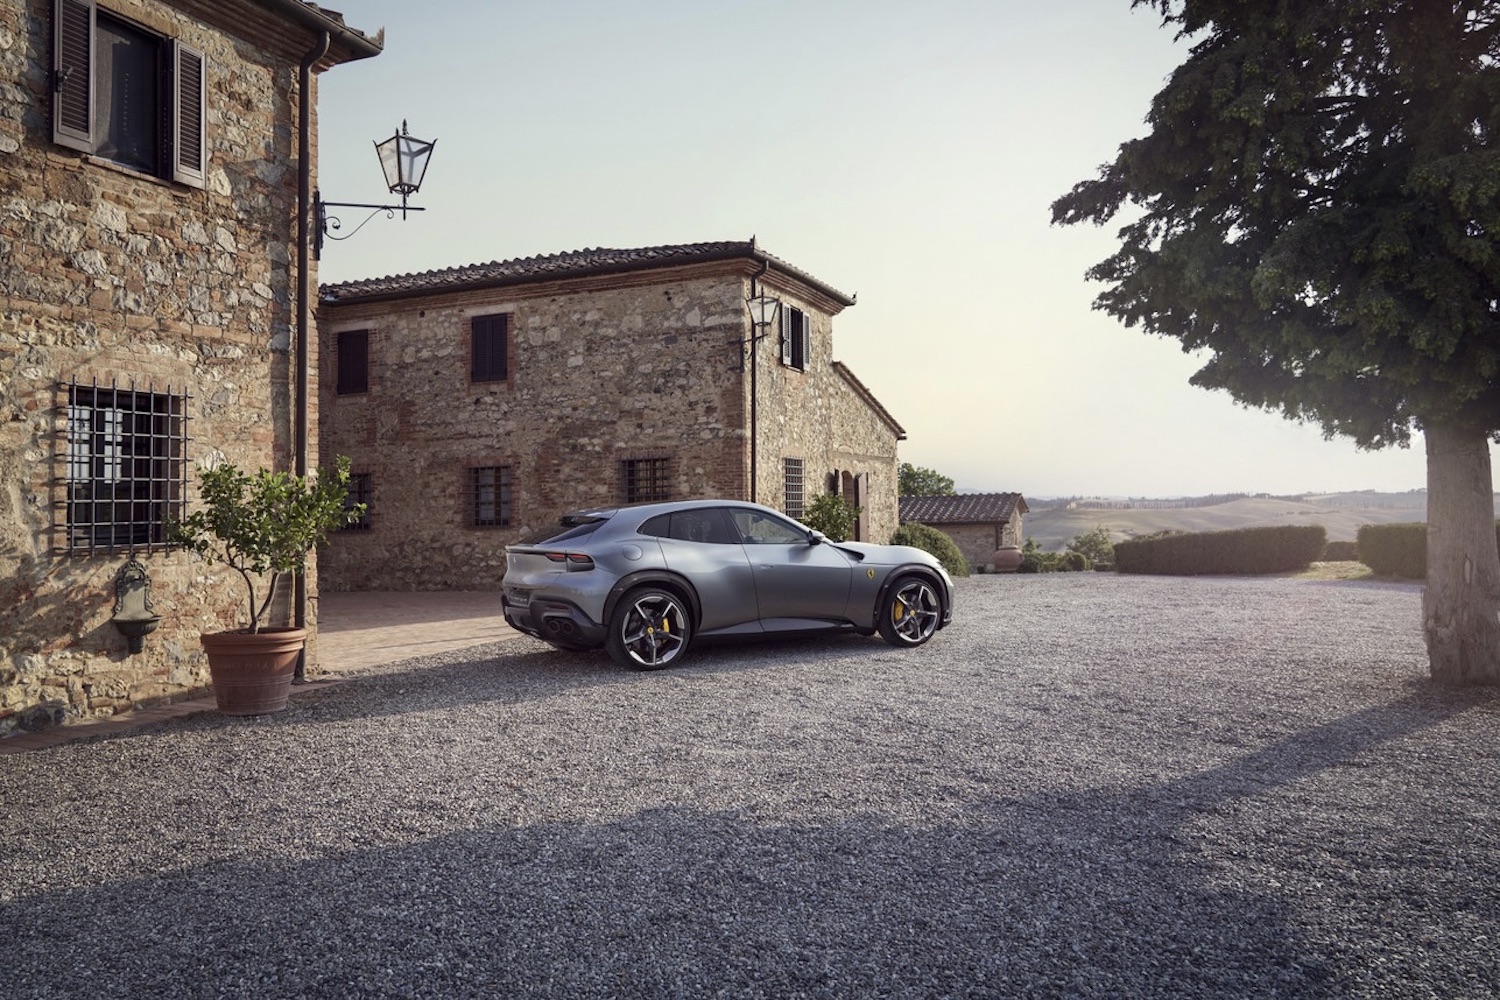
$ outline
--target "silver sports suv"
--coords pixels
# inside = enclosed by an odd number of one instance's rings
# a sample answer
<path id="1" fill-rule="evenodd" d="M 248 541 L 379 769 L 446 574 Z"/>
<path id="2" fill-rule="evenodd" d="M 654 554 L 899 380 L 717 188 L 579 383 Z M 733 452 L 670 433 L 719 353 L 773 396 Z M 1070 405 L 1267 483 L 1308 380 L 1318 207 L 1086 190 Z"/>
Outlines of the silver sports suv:
<path id="1" fill-rule="evenodd" d="M 931 554 L 912 547 L 829 541 L 824 535 L 763 506 L 738 501 L 696 500 L 583 510 L 563 515 L 559 526 L 533 541 L 509 546 L 503 589 L 503 615 L 513 627 L 567 651 L 605 648 L 620 665 L 649 671 L 677 663 L 697 638 L 839 631 L 874 634 L 899 647 L 919 647 L 952 620 L 953 590 L 950 577 Z"/>

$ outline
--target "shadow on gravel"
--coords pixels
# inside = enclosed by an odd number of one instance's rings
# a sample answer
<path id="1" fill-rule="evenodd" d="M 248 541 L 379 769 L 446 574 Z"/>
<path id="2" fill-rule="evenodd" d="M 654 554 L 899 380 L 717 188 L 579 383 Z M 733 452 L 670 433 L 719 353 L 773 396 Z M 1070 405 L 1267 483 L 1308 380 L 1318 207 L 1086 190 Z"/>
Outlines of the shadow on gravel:
<path id="1" fill-rule="evenodd" d="M 1310 898 L 1267 873 L 1259 885 L 1231 884 L 1193 823 L 1231 801 L 1302 781 L 1445 722 L 1481 700 L 1419 692 L 1288 736 L 1221 767 L 1138 789 L 972 798 L 956 818 L 900 826 L 863 814 L 826 822 L 766 823 L 741 812 L 697 810 L 687 805 L 645 809 L 619 820 L 480 827 L 391 846 L 356 847 L 316 857 L 265 862 L 239 858 L 67 891 L 15 893 L 0 908 L 0 933 L 7 942 L 7 992 L 13 996 L 421 996 L 425 997 L 966 996 L 1086 997 L 1492 995 L 1500 984 L 1484 935 L 1493 931 L 1500 872 L 1493 852 L 1466 860 L 1479 896 L 1444 892 L 1420 868 L 1380 874 L 1390 898 L 1372 904 L 1337 884 Z M 605 683 L 612 673 L 543 655 L 546 683 Z M 539 669 L 524 654 L 501 670 Z M 1426 925 L 1450 930 L 1413 940 Z"/>
<path id="2" fill-rule="evenodd" d="M 565 691 L 605 686 L 687 682 L 712 674 L 767 671 L 813 663 L 854 659 L 863 661 L 886 656 L 921 657 L 922 650 L 897 651 L 879 639 L 845 635 L 749 642 L 717 641 L 695 647 L 684 665 L 660 672 L 624 670 L 603 653 L 569 653 L 519 639 L 398 663 L 370 673 L 350 675 L 331 686 L 299 694 L 281 714 L 239 720 L 210 713 L 161 725 L 207 728 L 254 725 L 271 726 L 400 715 L 493 703 L 516 704 L 553 697 Z M 127 740 L 154 727 L 99 737 L 100 741 Z"/>

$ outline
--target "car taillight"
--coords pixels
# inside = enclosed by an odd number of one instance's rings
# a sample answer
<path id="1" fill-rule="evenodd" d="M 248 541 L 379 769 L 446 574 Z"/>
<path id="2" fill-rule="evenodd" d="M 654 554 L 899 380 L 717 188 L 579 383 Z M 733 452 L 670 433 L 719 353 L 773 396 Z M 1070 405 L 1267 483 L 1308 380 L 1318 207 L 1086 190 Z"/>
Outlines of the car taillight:
<path id="1" fill-rule="evenodd" d="M 592 570 L 595 564 L 591 557 L 585 554 L 579 553 L 549 552 L 545 554 L 547 559 L 552 562 L 565 564 L 568 571 L 583 571 Z"/>

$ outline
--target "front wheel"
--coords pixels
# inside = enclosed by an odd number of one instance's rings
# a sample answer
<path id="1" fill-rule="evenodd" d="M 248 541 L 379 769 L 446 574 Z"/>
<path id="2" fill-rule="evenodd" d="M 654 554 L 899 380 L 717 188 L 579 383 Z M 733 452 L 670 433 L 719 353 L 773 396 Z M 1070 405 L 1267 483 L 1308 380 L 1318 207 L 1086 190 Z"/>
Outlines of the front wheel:
<path id="1" fill-rule="evenodd" d="M 931 584 L 925 580 L 913 575 L 901 579 L 889 590 L 879 609 L 878 625 L 881 635 L 888 643 L 900 647 L 916 647 L 926 642 L 937 630 L 941 613 L 941 603 Z"/>
<path id="2" fill-rule="evenodd" d="M 613 612 L 605 646 L 616 664 L 638 670 L 653 670 L 665 668 L 675 662 L 686 652 L 692 636 L 691 620 L 685 605 L 675 593 L 658 588 L 648 587 L 632 591 L 621 600 Z"/>

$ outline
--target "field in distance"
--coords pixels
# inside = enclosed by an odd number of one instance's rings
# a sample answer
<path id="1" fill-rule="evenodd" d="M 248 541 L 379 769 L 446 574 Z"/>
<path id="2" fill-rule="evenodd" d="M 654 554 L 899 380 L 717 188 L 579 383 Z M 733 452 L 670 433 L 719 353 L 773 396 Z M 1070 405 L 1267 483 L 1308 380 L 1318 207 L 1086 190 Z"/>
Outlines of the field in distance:
<path id="1" fill-rule="evenodd" d="M 1426 491 L 1403 493 L 1358 492 L 1287 497 L 1243 496 L 1154 499 L 1085 498 L 1027 499 L 1030 512 L 1024 516 L 1024 537 L 1035 540 L 1044 551 L 1061 551 L 1071 539 L 1100 525 L 1107 527 L 1114 541 L 1170 530 L 1202 532 L 1280 525 L 1323 525 L 1329 541 L 1354 541 L 1361 525 L 1424 521 L 1426 517 Z"/>

